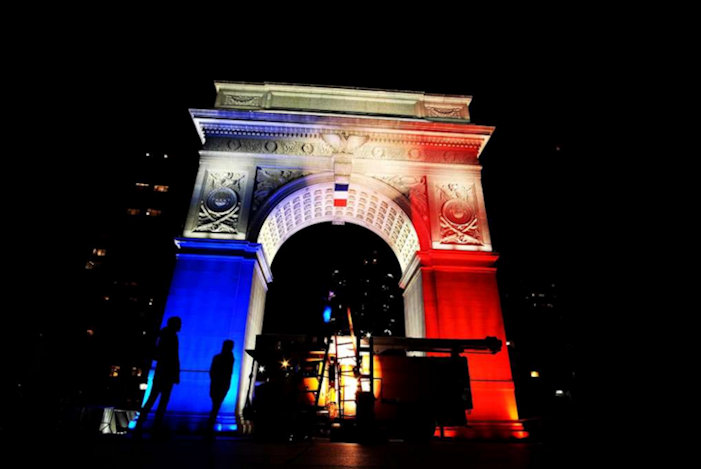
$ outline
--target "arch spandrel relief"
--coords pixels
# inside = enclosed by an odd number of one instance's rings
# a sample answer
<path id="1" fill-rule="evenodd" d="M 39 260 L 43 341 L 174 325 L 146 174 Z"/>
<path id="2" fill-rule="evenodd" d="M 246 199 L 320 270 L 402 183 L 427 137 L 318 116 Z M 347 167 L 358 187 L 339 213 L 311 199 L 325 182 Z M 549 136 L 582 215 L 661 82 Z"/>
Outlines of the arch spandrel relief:
<path id="1" fill-rule="evenodd" d="M 196 233 L 218 233 L 235 235 L 239 233 L 239 222 L 242 205 L 242 198 L 246 182 L 247 174 L 233 171 L 213 170 L 206 170 L 204 187 L 200 198 L 196 224 L 192 231 Z"/>

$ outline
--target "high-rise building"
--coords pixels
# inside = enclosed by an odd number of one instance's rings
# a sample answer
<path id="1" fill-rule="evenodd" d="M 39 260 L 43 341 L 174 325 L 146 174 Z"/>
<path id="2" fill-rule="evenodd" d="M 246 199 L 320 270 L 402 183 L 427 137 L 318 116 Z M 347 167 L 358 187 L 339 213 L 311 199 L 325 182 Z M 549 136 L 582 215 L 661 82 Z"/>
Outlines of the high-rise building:
<path id="1" fill-rule="evenodd" d="M 380 257 L 377 251 L 373 252 L 362 260 L 362 265 L 359 270 L 360 275 L 356 301 L 356 315 L 359 324 L 360 334 L 370 334 L 374 336 L 404 336 L 404 316 L 402 296 L 402 292 L 399 286 L 398 269 L 392 269 L 387 260 Z"/>
<path id="2" fill-rule="evenodd" d="M 335 268 L 331 271 L 328 301 L 331 308 L 330 320 L 332 328 L 344 333 L 348 333 L 348 308 L 350 308 L 353 331 L 356 335 L 389 336 L 404 336 L 404 317 L 402 291 L 398 284 L 398 269 L 391 262 L 390 258 L 375 249 L 357 260 L 357 265 Z"/>
<path id="3" fill-rule="evenodd" d="M 178 173 L 182 166 L 182 156 L 150 151 L 123 158 L 123 169 L 114 178 L 114 191 L 104 209 L 104 219 L 96 225 L 84 248 L 84 264 L 82 269 L 79 314 L 74 326 L 76 336 L 82 336 L 76 347 L 83 347 L 76 354 L 87 359 L 82 365 L 86 379 L 79 383 L 77 392 L 85 403 L 95 403 L 123 408 L 138 408 L 142 399 L 156 338 L 161 322 L 175 258 L 173 239 L 180 231 L 190 187 L 179 183 Z"/>
<path id="4" fill-rule="evenodd" d="M 505 321 L 508 341 L 507 346 L 510 353 L 520 412 L 523 418 L 539 420 L 555 418 L 559 418 L 574 405 L 576 381 L 575 344 L 575 333 L 567 305 L 562 303 L 559 284 L 547 279 L 542 280 L 532 279 L 527 281 L 523 281 L 505 291 L 504 298 Z"/>

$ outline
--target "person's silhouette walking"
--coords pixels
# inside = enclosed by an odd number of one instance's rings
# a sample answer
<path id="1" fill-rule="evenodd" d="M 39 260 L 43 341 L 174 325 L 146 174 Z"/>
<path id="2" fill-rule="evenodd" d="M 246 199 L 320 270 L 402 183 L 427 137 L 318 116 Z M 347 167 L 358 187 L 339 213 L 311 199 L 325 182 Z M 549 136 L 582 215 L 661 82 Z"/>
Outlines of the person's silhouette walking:
<path id="1" fill-rule="evenodd" d="M 234 340 L 224 340 L 221 352 L 215 355 L 213 358 L 209 372 L 210 376 L 210 395 L 212 402 L 212 407 L 207 425 L 207 431 L 210 436 L 213 435 L 215 421 L 224 399 L 230 388 L 234 361 L 233 350 L 234 344 Z"/>
<path id="2" fill-rule="evenodd" d="M 182 323 L 179 317 L 175 316 L 168 319 L 167 324 L 159 333 L 155 357 L 157 361 L 150 394 L 139 415 L 136 426 L 137 433 L 141 431 L 144 423 L 159 394 L 160 400 L 155 415 L 153 425 L 153 431 L 159 431 L 170 397 L 174 383 L 179 385 L 180 377 L 179 346 L 177 333 L 181 328 Z"/>

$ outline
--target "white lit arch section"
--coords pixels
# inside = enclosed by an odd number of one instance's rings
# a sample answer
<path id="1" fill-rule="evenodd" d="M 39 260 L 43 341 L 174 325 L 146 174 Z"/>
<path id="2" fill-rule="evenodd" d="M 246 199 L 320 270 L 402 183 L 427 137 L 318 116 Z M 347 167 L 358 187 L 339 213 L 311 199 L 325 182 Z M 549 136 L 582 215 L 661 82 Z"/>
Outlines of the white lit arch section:
<path id="1" fill-rule="evenodd" d="M 350 184 L 347 207 L 334 207 L 334 185 L 333 180 L 314 184 L 299 189 L 282 199 L 270 212 L 263 223 L 259 233 L 257 242 L 261 244 L 270 266 L 279 248 L 288 238 L 301 229 L 319 223 L 337 220 L 362 226 L 374 232 L 387 242 L 397 257 L 403 273 L 419 249 L 419 238 L 410 219 L 398 204 L 385 194 L 358 184 Z"/>

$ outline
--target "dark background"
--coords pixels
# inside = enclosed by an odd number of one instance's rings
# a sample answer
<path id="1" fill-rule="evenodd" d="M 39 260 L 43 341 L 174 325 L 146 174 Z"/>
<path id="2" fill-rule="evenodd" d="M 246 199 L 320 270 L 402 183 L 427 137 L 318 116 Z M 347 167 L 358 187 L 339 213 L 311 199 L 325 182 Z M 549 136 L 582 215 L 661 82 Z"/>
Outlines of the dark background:
<path id="1" fill-rule="evenodd" d="M 379 73 L 362 73 L 324 66 L 316 70 L 298 70 L 288 66 L 193 66 L 191 61 L 137 64 L 123 59 L 112 64 L 97 62 L 94 69 L 78 63 L 78 73 L 39 80 L 35 75 L 22 84 L 29 87 L 12 98 L 26 100 L 19 123 L 22 131 L 21 148 L 11 154 L 11 165 L 19 164 L 19 171 L 13 171 L 15 213 L 29 209 L 32 214 L 13 218 L 24 225 L 35 240 L 45 236 L 71 239 L 101 222 L 105 205 L 113 203 L 111 187 L 125 169 L 122 155 L 137 148 L 171 148 L 190 155 L 183 165 L 183 181 L 194 181 L 199 143 L 187 109 L 209 107 L 215 102 L 213 80 L 318 84 L 406 90 L 472 96 L 471 113 L 473 123 L 497 127 L 481 156 L 484 189 L 493 243 L 506 262 L 516 258 L 539 270 L 550 269 L 561 270 L 571 248 L 569 237 L 580 178 L 575 162 L 580 156 L 577 113 L 583 105 L 569 66 L 554 59 L 539 58 L 543 61 L 507 62 L 497 69 L 486 66 L 472 67 L 463 63 L 447 70 L 415 69 L 416 64 L 397 60 L 396 66 Z M 61 64 L 69 72 L 73 71 L 71 62 Z"/>
<path id="2" fill-rule="evenodd" d="M 518 36 L 497 47 L 498 40 L 477 46 L 470 34 L 406 41 L 404 36 L 380 43 L 369 38 L 341 44 L 328 37 L 299 45 L 280 36 L 274 44 L 265 46 L 262 34 L 233 32 L 226 42 L 202 39 L 170 42 L 170 37 L 139 43 L 121 42 L 130 35 L 127 29 L 105 42 L 100 35 L 56 37 L 20 57 L 9 76 L 10 85 L 6 87 L 6 148 L 5 223 L 9 297 L 15 300 L 7 327 L 10 362 L 23 353 L 22 342 L 41 324 L 53 325 L 71 314 L 77 292 L 76 285 L 85 261 L 85 245 L 108 224 L 113 209 L 121 204 L 118 187 L 132 171 L 124 154 L 158 149 L 178 155 L 178 176 L 185 213 L 197 170 L 199 141 L 187 109 L 213 107 L 215 96 L 213 80 L 332 85 L 472 96 L 471 121 L 497 128 L 481 156 L 485 201 L 494 250 L 500 255 L 498 275 L 502 295 L 543 284 L 557 284 L 559 314 L 566 316 L 569 325 L 581 321 L 583 238 L 596 239 L 600 226 L 595 208 L 585 209 L 583 162 L 596 162 L 583 148 L 590 109 L 601 106 L 591 88 L 595 77 L 581 48 L 563 44 L 562 35 Z M 319 240 L 312 236 L 289 243 L 299 252 L 315 252 Z M 320 282 L 309 276 L 308 286 Z"/>
<path id="3" fill-rule="evenodd" d="M 119 204 L 116 187 L 130 170 L 123 155 L 155 148 L 183 155 L 178 164 L 182 187 L 193 187 L 200 143 L 187 109 L 212 107 L 215 99 L 214 80 L 315 84 L 416 91 L 472 96 L 471 122 L 497 127 L 480 158 L 487 212 L 494 250 L 500 254 L 500 276 L 506 282 L 539 276 L 558 280 L 563 291 L 575 286 L 573 277 L 579 272 L 581 250 L 574 233 L 589 232 L 596 239 L 597 213 L 582 209 L 584 179 L 580 163 L 591 160 L 582 147 L 586 112 L 598 104 L 591 90 L 593 75 L 581 46 L 572 46 L 563 35 L 542 33 L 486 48 L 471 43 L 469 38 L 450 37 L 381 44 L 366 38 L 336 51 L 332 45 L 301 48 L 288 44 L 275 48 L 252 45 L 261 37 L 232 38 L 232 48 L 171 40 L 171 36 L 139 43 L 97 35 L 93 50 L 82 37 L 57 37 L 21 60 L 10 76 L 6 107 L 10 123 L 5 157 L 9 184 L 5 186 L 7 232 L 12 240 L 9 258 L 21 274 L 12 278 L 10 291 L 43 303 L 39 310 L 71 309 L 60 301 L 71 288 L 71 266 L 83 266 L 85 259 L 79 253 L 88 238 L 101 229 L 112 207 Z M 37 285 L 48 294 L 36 295 Z"/>
<path id="4" fill-rule="evenodd" d="M 568 256 L 572 249 L 570 236 L 582 177 L 575 163 L 583 150 L 575 133 L 580 130 L 579 111 L 585 104 L 572 66 L 556 57 L 540 57 L 532 61 L 518 56 L 495 67 L 457 63 L 445 70 L 417 69 L 416 63 L 399 60 L 391 67 L 385 66 L 380 73 L 347 72 L 343 67 L 298 70 L 289 66 L 254 65 L 220 66 L 194 66 L 191 59 L 134 63 L 121 56 L 111 63 L 101 59 L 89 66 L 85 63 L 58 62 L 64 73 L 42 76 L 33 74 L 21 80 L 10 99 L 21 104 L 11 121 L 17 128 L 7 153 L 11 183 L 7 195 L 12 224 L 36 242 L 51 239 L 69 244 L 101 221 L 106 204 L 113 203 L 111 186 L 124 169 L 122 154 L 135 148 L 164 147 L 190 150 L 190 161 L 184 163 L 183 179 L 194 181 L 199 142 L 189 116 L 188 108 L 208 108 L 214 104 L 214 80 L 300 83 L 423 91 L 430 93 L 472 95 L 471 116 L 474 123 L 497 127 L 481 156 L 484 192 L 494 248 L 506 263 L 513 261 L 540 270 L 561 270 L 569 264 Z"/>

